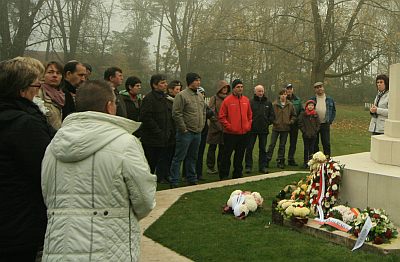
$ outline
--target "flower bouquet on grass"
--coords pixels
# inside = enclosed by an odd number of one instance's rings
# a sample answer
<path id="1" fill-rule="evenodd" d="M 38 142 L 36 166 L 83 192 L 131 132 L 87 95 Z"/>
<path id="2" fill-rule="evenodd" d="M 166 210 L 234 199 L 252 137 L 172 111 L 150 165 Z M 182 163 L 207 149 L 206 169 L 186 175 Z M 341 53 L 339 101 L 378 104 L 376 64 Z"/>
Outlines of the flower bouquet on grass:
<path id="1" fill-rule="evenodd" d="M 226 204 L 223 208 L 223 213 L 227 213 L 234 214 L 236 218 L 240 219 L 244 219 L 248 215 L 250 211 L 252 212 L 256 211 L 258 207 L 261 207 L 263 203 L 263 199 L 261 195 L 257 192 L 244 191 L 238 190 L 234 190 L 231 194 Z"/>
<path id="2" fill-rule="evenodd" d="M 371 241 L 375 244 L 380 244 L 389 242 L 391 238 L 396 238 L 398 233 L 397 229 L 389 219 L 387 214 L 386 214 L 385 210 L 381 209 L 369 208 L 365 208 L 353 221 L 353 233 L 357 238 L 362 229 L 366 221 L 367 217 L 371 218 L 372 226 L 370 230 L 366 239 L 367 242 Z"/>

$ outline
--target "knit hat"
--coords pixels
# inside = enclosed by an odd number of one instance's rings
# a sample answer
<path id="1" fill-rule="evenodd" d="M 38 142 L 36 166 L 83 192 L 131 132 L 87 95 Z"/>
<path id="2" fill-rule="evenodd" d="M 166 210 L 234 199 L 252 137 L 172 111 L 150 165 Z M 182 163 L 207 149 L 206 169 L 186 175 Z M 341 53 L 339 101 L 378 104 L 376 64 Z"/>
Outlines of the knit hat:
<path id="1" fill-rule="evenodd" d="M 309 103 L 313 103 L 315 107 L 316 103 L 314 100 L 309 100 L 305 103 L 305 107 L 307 107 Z"/>
<path id="2" fill-rule="evenodd" d="M 196 73 L 190 72 L 191 73 L 187 73 L 186 77 L 186 81 L 188 86 L 196 80 L 201 79 L 200 75 Z"/>
<path id="3" fill-rule="evenodd" d="M 231 85 L 232 89 L 236 87 L 238 84 L 243 84 L 243 82 L 239 79 L 235 79 L 232 83 Z"/>
<path id="4" fill-rule="evenodd" d="M 321 82 L 316 82 L 314 85 L 314 87 L 321 86 L 323 86 L 323 83 Z"/>

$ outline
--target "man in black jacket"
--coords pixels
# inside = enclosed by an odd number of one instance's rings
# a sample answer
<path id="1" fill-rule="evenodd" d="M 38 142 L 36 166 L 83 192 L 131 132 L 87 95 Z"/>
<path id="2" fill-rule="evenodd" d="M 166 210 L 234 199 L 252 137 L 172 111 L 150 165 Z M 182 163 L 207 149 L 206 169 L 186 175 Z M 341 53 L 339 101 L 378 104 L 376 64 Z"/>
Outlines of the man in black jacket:
<path id="1" fill-rule="evenodd" d="M 250 101 L 251 107 L 253 114 L 252 128 L 249 134 L 249 141 L 246 149 L 245 162 L 245 172 L 250 173 L 252 169 L 253 161 L 252 155 L 255 142 L 258 136 L 259 144 L 259 157 L 258 161 L 259 165 L 259 172 L 264 174 L 268 173 L 266 167 L 267 169 L 266 149 L 267 137 L 269 132 L 268 127 L 273 121 L 275 116 L 272 104 L 265 95 L 265 90 L 263 85 L 257 85 L 254 89 L 254 97 Z"/>
<path id="2" fill-rule="evenodd" d="M 142 124 L 141 128 L 142 134 L 141 140 L 146 158 L 150 167 L 151 173 L 157 175 L 158 182 L 167 184 L 169 176 L 169 163 L 171 159 L 170 153 L 168 150 L 170 144 L 175 142 L 173 121 L 172 118 L 172 109 L 166 97 L 167 81 L 165 75 L 157 74 L 151 77 L 150 84 L 153 90 L 145 96 L 142 102 L 140 113 L 140 120 Z"/>
<path id="3" fill-rule="evenodd" d="M 63 119 L 70 114 L 76 111 L 75 104 L 75 97 L 76 91 L 80 84 L 86 81 L 86 67 L 81 63 L 75 60 L 68 62 L 64 65 L 64 74 L 62 86 L 65 96 L 65 103 L 62 109 L 62 119 Z"/>

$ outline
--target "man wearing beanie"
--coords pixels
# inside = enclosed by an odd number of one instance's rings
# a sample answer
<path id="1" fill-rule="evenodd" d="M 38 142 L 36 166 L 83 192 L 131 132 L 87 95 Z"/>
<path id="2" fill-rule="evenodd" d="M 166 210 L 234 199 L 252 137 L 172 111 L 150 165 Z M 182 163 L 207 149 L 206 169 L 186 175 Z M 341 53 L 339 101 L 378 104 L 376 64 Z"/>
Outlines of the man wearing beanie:
<path id="1" fill-rule="evenodd" d="M 201 132 L 205 124 L 206 118 L 206 108 L 204 100 L 201 94 L 198 94 L 197 90 L 200 86 L 200 76 L 196 73 L 188 73 L 186 76 L 187 88 L 175 96 L 173 104 L 172 116 L 176 126 L 176 141 L 175 154 L 172 160 L 170 172 L 171 176 L 171 188 L 177 187 L 180 181 L 180 169 L 182 161 L 185 159 L 186 171 L 186 178 L 189 185 L 197 185 L 196 165 L 201 137 Z"/>
<path id="2" fill-rule="evenodd" d="M 224 149 L 221 164 L 221 169 L 219 172 L 220 179 L 223 180 L 228 178 L 231 161 L 230 161 L 233 151 L 235 151 L 234 160 L 234 169 L 232 178 L 239 178 L 243 176 L 243 164 L 242 164 L 248 139 L 248 133 L 251 129 L 252 123 L 252 112 L 248 98 L 242 95 L 243 91 L 243 82 L 239 79 L 237 79 L 232 82 L 232 94 L 225 98 L 221 106 L 219 114 L 219 120 L 224 128 Z"/>

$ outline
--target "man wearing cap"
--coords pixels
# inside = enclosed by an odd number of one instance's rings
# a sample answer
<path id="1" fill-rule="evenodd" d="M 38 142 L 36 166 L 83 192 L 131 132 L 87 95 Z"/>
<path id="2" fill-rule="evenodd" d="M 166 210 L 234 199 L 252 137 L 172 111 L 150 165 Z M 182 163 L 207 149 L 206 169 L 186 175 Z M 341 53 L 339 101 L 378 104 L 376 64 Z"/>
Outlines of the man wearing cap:
<path id="1" fill-rule="evenodd" d="M 290 125 L 290 129 L 289 134 L 290 144 L 288 152 L 288 165 L 291 166 L 297 166 L 297 164 L 295 161 L 294 156 L 295 154 L 298 137 L 298 133 L 299 129 L 298 124 L 298 117 L 303 110 L 302 103 L 300 98 L 294 94 L 294 89 L 293 85 L 289 83 L 286 87 L 287 95 L 287 100 L 289 101 L 293 104 L 295 111 L 297 118 L 296 116 L 296 121 L 292 124 Z"/>
<path id="2" fill-rule="evenodd" d="M 319 151 L 318 143 L 319 145 L 319 137 L 321 137 L 321 141 L 323 148 L 324 154 L 331 156 L 330 135 L 330 126 L 335 119 L 336 113 L 335 103 L 332 97 L 326 95 L 325 92 L 324 87 L 322 82 L 316 82 L 314 85 L 315 96 L 311 97 L 310 99 L 316 101 L 316 107 L 315 109 L 319 117 L 320 121 L 320 127 L 315 145 L 315 152 Z"/>
<path id="3" fill-rule="evenodd" d="M 232 94 L 225 98 L 221 106 L 219 114 L 219 120 L 223 126 L 224 138 L 224 150 L 221 163 L 221 170 L 219 170 L 219 175 L 221 180 L 227 179 L 229 176 L 229 172 L 231 161 L 231 156 L 234 150 L 235 151 L 234 160 L 234 169 L 232 178 L 239 178 L 243 176 L 242 172 L 243 170 L 243 164 L 242 164 L 248 139 L 248 133 L 251 129 L 252 123 L 252 112 L 249 99 L 242 95 L 243 91 L 243 82 L 239 79 L 235 79 L 232 83 Z"/>
<path id="4" fill-rule="evenodd" d="M 175 122 L 176 130 L 176 143 L 175 154 L 172 160 L 170 172 L 171 176 L 171 188 L 177 187 L 180 181 L 180 167 L 183 160 L 186 159 L 185 163 L 185 167 L 187 171 L 186 178 L 189 185 L 197 185 L 196 164 L 201 137 L 201 132 L 204 127 L 206 119 L 206 106 L 202 95 L 197 92 L 197 90 L 200 86 L 200 76 L 196 73 L 188 73 L 186 76 L 187 88 L 176 95 L 173 104 L 172 116 Z"/>

